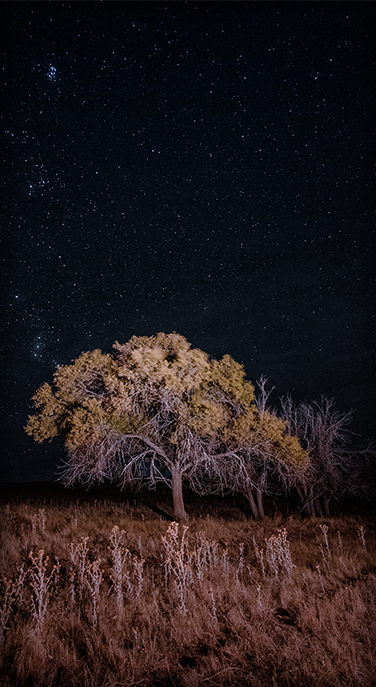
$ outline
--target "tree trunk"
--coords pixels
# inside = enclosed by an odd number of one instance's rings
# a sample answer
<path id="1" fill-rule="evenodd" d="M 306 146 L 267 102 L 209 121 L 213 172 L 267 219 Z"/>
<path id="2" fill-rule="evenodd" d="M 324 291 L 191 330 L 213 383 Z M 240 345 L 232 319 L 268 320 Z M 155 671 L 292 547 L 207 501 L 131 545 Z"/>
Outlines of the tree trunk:
<path id="1" fill-rule="evenodd" d="M 325 515 L 326 517 L 330 518 L 331 516 L 329 504 L 329 499 L 325 493 L 323 496 L 323 503 Z"/>
<path id="2" fill-rule="evenodd" d="M 316 517 L 316 514 L 314 506 L 314 502 L 312 494 L 310 494 L 307 501 L 307 510 L 309 517 L 314 518 Z"/>
<path id="3" fill-rule="evenodd" d="M 302 509 L 305 510 L 306 510 L 305 503 L 305 501 L 302 489 L 299 485 L 296 485 L 296 490 L 302 505 Z"/>
<path id="4" fill-rule="evenodd" d="M 251 488 L 249 487 L 246 492 L 245 495 L 251 507 L 253 515 L 257 520 L 259 517 L 259 513 L 256 502 L 253 495 Z"/>
<path id="5" fill-rule="evenodd" d="M 302 504 L 303 510 L 308 517 L 312 517 L 312 511 L 310 503 L 308 501 L 307 488 L 304 486 L 297 485 L 296 488 L 297 492 Z"/>
<path id="6" fill-rule="evenodd" d="M 314 501 L 314 507 L 315 511 L 319 518 L 323 516 L 322 504 L 321 506 L 320 496 L 317 496 Z"/>
<path id="7" fill-rule="evenodd" d="M 260 488 L 257 491 L 257 502 L 259 514 L 260 518 L 264 518 L 265 516 L 263 505 L 263 493 Z"/>
<path id="8" fill-rule="evenodd" d="M 179 520 L 186 520 L 188 516 L 185 510 L 183 497 L 182 484 L 182 474 L 180 470 L 176 469 L 171 472 L 172 476 L 171 485 L 172 483 L 173 503 L 174 517 Z"/>

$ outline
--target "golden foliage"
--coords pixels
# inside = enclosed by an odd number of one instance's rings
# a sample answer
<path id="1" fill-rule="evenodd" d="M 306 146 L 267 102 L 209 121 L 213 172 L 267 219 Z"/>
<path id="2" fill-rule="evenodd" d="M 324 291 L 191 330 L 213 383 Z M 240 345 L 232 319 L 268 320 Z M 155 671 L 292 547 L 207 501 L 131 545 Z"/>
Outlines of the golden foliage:
<path id="1" fill-rule="evenodd" d="M 126 344 L 114 343 L 115 354 L 104 354 L 99 349 L 83 353 L 69 365 L 59 367 L 54 374 L 54 390 L 47 384 L 42 385 L 33 398 L 37 414 L 29 417 L 25 431 L 38 442 L 58 436 L 63 439 L 68 450 L 95 444 L 103 436 L 104 427 L 119 434 L 142 434 L 163 448 L 178 446 L 190 432 L 204 442 L 216 441 L 224 445 L 229 444 L 239 450 L 265 442 L 268 456 L 283 461 L 290 467 L 304 471 L 308 468 L 309 457 L 296 438 L 288 435 L 283 421 L 267 412 L 262 413 L 256 408 L 253 384 L 245 379 L 244 367 L 226 355 L 219 361 L 212 359 L 203 351 L 192 348 L 186 338 L 174 332 L 170 334 L 161 333 L 151 337 L 132 337 Z"/>

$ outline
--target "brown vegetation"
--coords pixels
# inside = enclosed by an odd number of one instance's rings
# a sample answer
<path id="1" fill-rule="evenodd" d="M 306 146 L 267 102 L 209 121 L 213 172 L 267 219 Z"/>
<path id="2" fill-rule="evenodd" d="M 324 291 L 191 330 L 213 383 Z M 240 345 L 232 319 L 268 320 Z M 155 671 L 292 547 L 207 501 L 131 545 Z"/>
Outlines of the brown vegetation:
<path id="1" fill-rule="evenodd" d="M 0 563 L 1 590 L 0 617 L 2 687 L 46 686 L 129 687 L 140 685 L 147 687 L 215 685 L 258 686 L 272 685 L 373 686 L 376 659 L 376 565 L 375 524 L 369 516 L 352 516 L 303 520 L 295 516 L 276 515 L 259 522 L 248 520 L 234 503 L 223 502 L 225 519 L 218 510 L 215 516 L 194 517 L 184 526 L 159 515 L 152 509 L 129 500 L 122 502 L 10 503 L 0 506 L 2 525 Z"/>

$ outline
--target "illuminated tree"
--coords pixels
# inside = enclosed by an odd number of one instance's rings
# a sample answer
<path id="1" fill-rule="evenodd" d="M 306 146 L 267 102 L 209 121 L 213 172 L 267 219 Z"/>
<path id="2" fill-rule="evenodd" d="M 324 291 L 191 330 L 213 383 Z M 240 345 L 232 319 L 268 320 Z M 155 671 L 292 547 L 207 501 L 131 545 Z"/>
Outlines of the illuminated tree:
<path id="1" fill-rule="evenodd" d="M 220 361 L 213 360 L 201 350 L 192 348 L 182 335 L 161 333 L 153 337 L 133 337 L 127 344 L 114 344 L 115 353 L 104 355 L 98 350 L 83 354 L 70 365 L 58 368 L 54 375 L 54 390 L 46 383 L 36 393 L 33 398 L 38 413 L 30 417 L 25 431 L 39 442 L 56 437 L 63 438 L 68 452 L 68 459 L 63 470 L 62 479 L 68 486 L 78 481 L 87 485 L 107 479 L 119 481 L 122 487 L 126 485 L 140 486 L 145 483 L 150 486 L 161 480 L 169 484 L 172 489 L 175 518 L 186 518 L 182 488 L 183 481 L 201 493 L 215 490 L 219 483 L 227 488 L 230 476 L 235 477 L 239 456 L 251 452 L 257 454 L 260 442 L 267 446 L 268 455 L 277 455 L 276 446 L 293 438 L 283 439 L 283 422 L 274 418 L 263 419 L 255 403 L 254 388 L 245 378 L 244 368 L 227 355 Z M 303 466 L 308 464 L 308 455 L 300 448 L 299 460 Z M 238 474 L 236 485 L 244 479 Z"/>
<path id="2" fill-rule="evenodd" d="M 226 422 L 219 429 L 201 462 L 195 465 L 191 477 L 195 490 L 203 494 L 216 493 L 240 493 L 247 498 L 254 516 L 260 518 L 264 517 L 263 495 L 271 491 L 271 483 L 283 485 L 286 489 L 303 480 L 309 465 L 309 454 L 302 448 L 297 437 L 289 435 L 286 430 L 286 424 L 265 406 L 271 391 L 265 392 L 266 378 L 261 377 L 258 383 L 262 393 L 250 404 L 244 403 L 242 399 L 223 398 L 223 402 L 229 405 L 229 414 Z"/>

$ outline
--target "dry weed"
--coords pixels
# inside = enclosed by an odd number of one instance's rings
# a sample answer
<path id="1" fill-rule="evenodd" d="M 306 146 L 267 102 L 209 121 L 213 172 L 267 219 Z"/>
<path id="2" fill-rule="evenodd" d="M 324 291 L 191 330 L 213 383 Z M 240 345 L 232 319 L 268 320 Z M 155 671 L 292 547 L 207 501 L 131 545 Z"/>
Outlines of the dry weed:
<path id="1" fill-rule="evenodd" d="M 0 559 L 1 591 L 0 604 L 1 666 L 4 687 L 65 685 L 69 687 L 164 686 L 220 685 L 237 687 L 317 685 L 324 687 L 372 687 L 376 639 L 376 551 L 373 522 L 346 518 L 309 522 L 294 518 L 271 518 L 259 523 L 244 520 L 228 521 L 214 518 L 191 520 L 188 527 L 164 521 L 158 517 L 136 518 L 136 508 L 131 513 L 111 505 L 52 507 L 34 511 L 22 504 L 4 510 L 2 541 L 5 553 Z M 28 551 L 40 541 L 44 545 L 28 558 Z"/>

